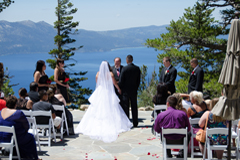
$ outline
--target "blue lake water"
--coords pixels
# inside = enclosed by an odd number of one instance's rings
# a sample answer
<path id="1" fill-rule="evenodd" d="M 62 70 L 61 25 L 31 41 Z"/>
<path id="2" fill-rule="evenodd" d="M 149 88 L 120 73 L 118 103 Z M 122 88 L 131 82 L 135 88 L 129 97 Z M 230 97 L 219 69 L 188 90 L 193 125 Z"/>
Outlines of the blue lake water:
<path id="1" fill-rule="evenodd" d="M 72 71 L 87 71 L 89 72 L 84 76 L 88 78 L 88 80 L 79 83 L 85 88 L 95 89 L 95 76 L 99 69 L 99 67 L 102 61 L 105 60 L 109 62 L 111 66 L 114 65 L 114 58 L 119 56 L 122 60 L 122 66 L 127 65 L 125 60 L 127 55 L 129 54 L 133 55 L 133 63 L 141 67 L 144 63 L 148 68 L 148 75 L 150 79 L 151 74 L 155 67 L 155 69 L 158 75 L 158 69 L 161 64 L 157 62 L 157 56 L 160 51 L 156 51 L 152 48 L 140 47 L 142 48 L 128 48 L 118 49 L 106 52 L 77 53 L 75 53 L 74 58 L 77 62 L 76 66 L 72 68 Z M 19 85 L 13 87 L 16 96 L 18 97 L 18 89 L 22 87 L 26 88 L 29 92 L 29 85 L 33 80 L 33 73 L 35 69 L 36 62 L 39 60 L 45 60 L 52 57 L 47 53 L 39 53 L 29 54 L 23 53 L 25 54 L 12 54 L 8 55 L 0 56 L 0 62 L 3 62 L 4 68 L 8 67 L 9 73 L 10 75 L 15 76 L 11 80 L 11 84 L 15 84 L 19 83 Z M 54 70 L 47 66 L 46 73 L 48 76 L 52 76 L 54 74 Z M 66 69 L 67 71 L 70 69 Z"/>

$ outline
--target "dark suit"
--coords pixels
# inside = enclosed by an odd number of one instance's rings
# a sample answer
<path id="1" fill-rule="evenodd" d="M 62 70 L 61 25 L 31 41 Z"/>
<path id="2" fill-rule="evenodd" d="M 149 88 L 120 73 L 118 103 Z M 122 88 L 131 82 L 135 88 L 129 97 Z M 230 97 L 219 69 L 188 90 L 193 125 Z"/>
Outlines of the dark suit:
<path id="1" fill-rule="evenodd" d="M 132 117 L 134 127 L 136 127 L 138 124 L 138 116 L 137 97 L 137 92 L 140 82 L 140 68 L 132 63 L 131 63 L 124 67 L 123 68 L 120 77 L 119 85 L 122 91 L 123 109 L 127 116 L 129 117 L 129 100 L 131 101 L 131 105 Z"/>
<path id="2" fill-rule="evenodd" d="M 112 66 L 111 68 L 114 75 L 115 80 L 118 82 L 120 78 L 120 74 L 118 77 L 117 72 L 117 68 L 116 70 L 115 66 Z M 120 71 L 119 72 L 121 73 L 123 67 L 124 66 L 120 65 Z"/>
<path id="3" fill-rule="evenodd" d="M 198 66 L 196 70 L 195 69 L 194 74 L 191 73 L 189 80 L 188 89 L 188 93 L 190 93 L 190 92 L 195 90 L 198 91 L 202 92 L 203 90 L 203 85 L 204 73 L 201 67 Z"/>
<path id="4" fill-rule="evenodd" d="M 113 75 L 114 73 L 114 77 L 118 84 L 120 77 L 120 73 L 118 77 L 117 72 L 117 70 L 115 66 L 112 66 L 111 68 L 112 70 Z M 120 101 L 120 105 L 123 106 L 122 99 L 122 95 L 120 95 L 116 87 L 114 86 L 115 91 L 117 95 L 118 96 Z M 119 72 L 121 73 L 123 67 L 124 66 L 120 65 L 120 71 Z"/>
<path id="5" fill-rule="evenodd" d="M 166 73 L 167 69 L 167 67 L 163 68 L 160 76 L 160 81 L 158 82 L 163 83 L 165 83 L 168 87 L 168 91 L 172 92 L 170 93 L 172 94 L 176 92 L 175 83 L 175 82 L 177 75 L 177 70 L 171 65 L 169 69 L 169 72 Z"/>

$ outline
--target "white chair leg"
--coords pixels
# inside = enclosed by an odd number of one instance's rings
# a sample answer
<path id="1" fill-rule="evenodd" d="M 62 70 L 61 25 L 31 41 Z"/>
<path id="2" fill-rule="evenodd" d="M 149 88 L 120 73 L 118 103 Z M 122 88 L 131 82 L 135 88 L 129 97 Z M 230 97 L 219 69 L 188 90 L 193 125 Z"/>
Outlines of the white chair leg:
<path id="1" fill-rule="evenodd" d="M 193 151 L 194 153 L 194 148 L 193 137 L 191 135 L 191 158 L 194 158 Z"/>

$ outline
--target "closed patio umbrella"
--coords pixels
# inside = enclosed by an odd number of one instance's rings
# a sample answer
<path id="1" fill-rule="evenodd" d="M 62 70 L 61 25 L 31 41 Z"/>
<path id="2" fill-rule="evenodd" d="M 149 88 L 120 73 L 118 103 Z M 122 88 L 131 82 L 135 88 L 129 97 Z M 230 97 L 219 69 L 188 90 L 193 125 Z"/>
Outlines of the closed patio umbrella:
<path id="1" fill-rule="evenodd" d="M 232 21 L 228 39 L 226 56 L 224 62 L 219 79 L 219 83 L 223 84 L 224 88 L 223 89 L 223 95 L 225 96 L 220 97 L 218 102 L 211 111 L 214 115 L 222 117 L 230 122 L 229 124 L 228 145 L 228 159 L 230 160 L 231 154 L 231 120 L 235 120 L 240 118 L 240 60 L 239 56 L 240 48 L 240 20 L 238 19 L 237 19 L 232 20 Z"/>

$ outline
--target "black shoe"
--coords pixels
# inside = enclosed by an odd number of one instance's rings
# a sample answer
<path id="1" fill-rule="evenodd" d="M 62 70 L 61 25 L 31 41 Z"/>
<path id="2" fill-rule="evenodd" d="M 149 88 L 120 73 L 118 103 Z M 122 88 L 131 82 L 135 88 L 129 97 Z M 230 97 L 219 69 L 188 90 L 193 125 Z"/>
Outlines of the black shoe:
<path id="1" fill-rule="evenodd" d="M 180 154 L 175 157 L 179 158 L 183 158 L 184 157 L 183 154 Z"/>

